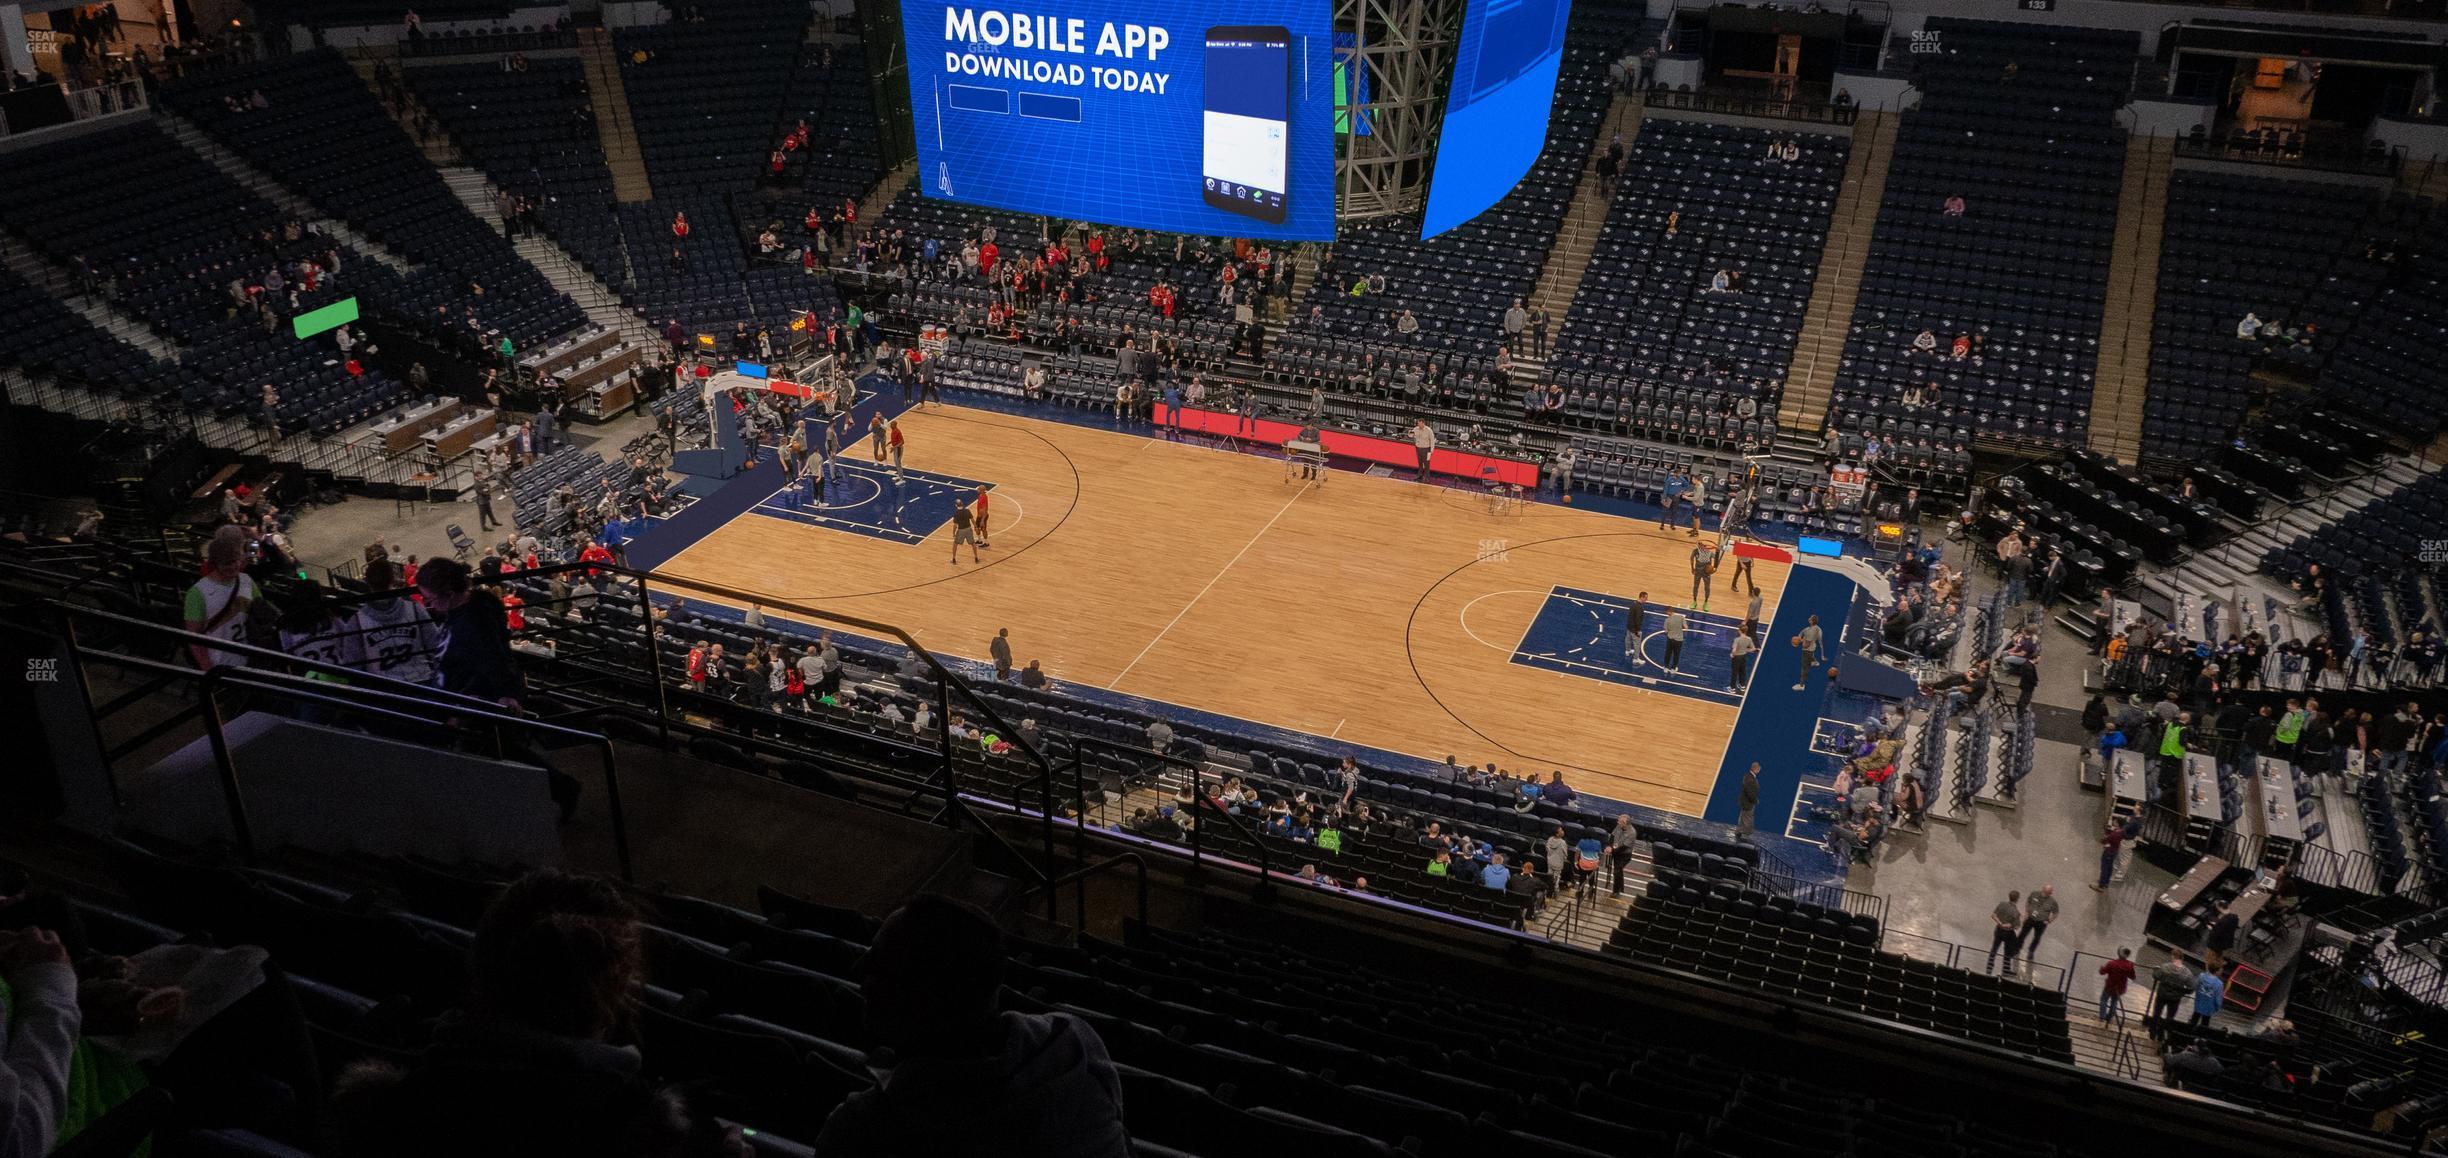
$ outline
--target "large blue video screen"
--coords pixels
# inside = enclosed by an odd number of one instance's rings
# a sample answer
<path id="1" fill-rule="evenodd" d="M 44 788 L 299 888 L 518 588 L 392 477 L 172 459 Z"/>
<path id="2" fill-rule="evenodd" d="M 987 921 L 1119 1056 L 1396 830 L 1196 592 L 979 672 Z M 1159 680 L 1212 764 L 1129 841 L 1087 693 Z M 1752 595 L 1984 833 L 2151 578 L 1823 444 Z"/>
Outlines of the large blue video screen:
<path id="1" fill-rule="evenodd" d="M 931 196 L 1001 209 L 1173 232 L 1287 240 L 1330 240 L 1334 231 L 1335 78 L 1329 0 L 1060 0 L 1032 9 L 987 8 L 941 0 L 902 0 L 922 192 Z"/>
<path id="2" fill-rule="evenodd" d="M 1557 83 L 1570 0 L 1469 0 L 1463 19 L 1454 75 L 1435 157 L 1421 237 L 1432 237 L 1465 223 L 1502 200 L 1534 166 L 1546 139 L 1548 116 Z"/>

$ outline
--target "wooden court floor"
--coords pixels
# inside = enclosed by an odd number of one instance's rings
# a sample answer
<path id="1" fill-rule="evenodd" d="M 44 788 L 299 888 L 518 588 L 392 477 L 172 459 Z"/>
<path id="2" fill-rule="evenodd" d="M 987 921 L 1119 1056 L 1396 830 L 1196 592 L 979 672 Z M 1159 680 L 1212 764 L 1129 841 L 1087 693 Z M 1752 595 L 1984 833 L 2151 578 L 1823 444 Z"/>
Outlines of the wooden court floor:
<path id="1" fill-rule="evenodd" d="M 1475 492 L 1336 471 L 1323 486 L 1289 481 L 1279 460 L 970 408 L 940 407 L 903 416 L 907 467 L 994 482 L 991 549 L 950 564 L 950 524 L 916 545 L 746 513 L 669 560 L 659 571 L 895 624 L 935 650 L 982 660 L 997 628 L 1009 628 L 1017 661 L 1040 660 L 1051 677 L 1424 757 L 1538 773 L 1561 768 L 1580 789 L 1693 816 L 1702 811 L 1738 711 L 1735 707 L 1519 665 L 1510 658 L 1552 586 L 1676 601 L 1689 595 L 1688 539 L 1645 522 L 1542 503 L 1498 514 Z M 1754 569 L 1772 613 L 1790 567 L 1761 560 Z M 1739 615 L 1743 603 L 1725 590 L 1722 571 L 1714 611 Z"/>

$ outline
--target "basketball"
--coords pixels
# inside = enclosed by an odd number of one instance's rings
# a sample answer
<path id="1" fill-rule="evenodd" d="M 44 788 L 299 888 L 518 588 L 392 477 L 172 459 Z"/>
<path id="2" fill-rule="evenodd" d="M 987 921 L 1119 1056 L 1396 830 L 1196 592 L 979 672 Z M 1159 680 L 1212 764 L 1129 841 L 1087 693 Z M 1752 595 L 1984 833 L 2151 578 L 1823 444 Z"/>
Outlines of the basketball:
<path id="1" fill-rule="evenodd" d="M 1797 635 L 1791 638 L 1791 646 L 1800 647 L 1802 644 L 1801 636 Z"/>

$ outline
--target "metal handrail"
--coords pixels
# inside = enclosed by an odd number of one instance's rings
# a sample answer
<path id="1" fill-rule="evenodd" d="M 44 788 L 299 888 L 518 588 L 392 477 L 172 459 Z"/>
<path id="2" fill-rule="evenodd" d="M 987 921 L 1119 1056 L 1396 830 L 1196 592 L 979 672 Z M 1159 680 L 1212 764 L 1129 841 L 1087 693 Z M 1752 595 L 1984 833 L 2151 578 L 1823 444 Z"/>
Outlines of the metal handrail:
<path id="1" fill-rule="evenodd" d="M 1086 912 L 1085 879 L 1120 865 L 1127 865 L 1135 870 L 1137 893 L 1137 914 L 1139 922 L 1146 923 L 1150 912 L 1149 868 L 1145 857 L 1133 850 L 1109 856 L 1050 878 L 1030 891 L 1046 893 L 1050 903 L 1060 885 L 1071 884 L 1077 886 L 1074 928 L 1085 928 Z"/>
<path id="2" fill-rule="evenodd" d="M 671 700 L 669 684 L 664 677 L 660 650 L 654 646 L 651 589 L 656 584 L 765 609 L 765 614 L 802 618 L 824 624 L 837 625 L 901 643 L 929 669 L 936 681 L 939 718 L 949 722 L 951 693 L 955 687 L 986 722 L 1038 769 L 1041 777 L 1050 776 L 1054 764 L 949 667 L 899 627 L 765 595 L 697 580 L 646 573 L 615 564 L 574 562 L 503 572 L 500 580 L 539 578 L 575 572 L 602 573 L 634 582 L 656 698 L 657 722 L 668 740 Z M 991 832 L 963 798 L 950 730 L 939 728 L 945 809 L 932 820 L 941 823 L 954 814 L 967 817 L 980 832 Z M 1018 861 L 1042 884 L 1048 869 L 1022 859 Z M 1047 867 L 1054 863 L 1050 825 L 1042 849 Z"/>
<path id="3" fill-rule="evenodd" d="M 1671 90 L 1654 86 L 1644 94 L 1648 107 L 1687 110 L 1841 125 L 1854 124 L 1858 111 L 1855 105 L 1809 100 L 1787 99 L 1718 92 Z"/>
<path id="4" fill-rule="evenodd" d="M 608 737 L 505 713 L 484 701 L 274 652 L 284 662 L 365 680 L 365 684 L 313 680 L 295 674 L 226 663 L 207 670 L 86 646 L 76 637 L 75 618 L 85 616 L 130 624 L 185 641 L 212 645 L 218 650 L 264 652 L 256 648 L 74 605 L 53 603 L 62 623 L 66 652 L 98 733 L 102 712 L 95 707 L 85 665 L 91 661 L 194 683 L 200 688 L 197 707 L 172 719 L 173 725 L 191 714 L 201 714 L 214 758 L 239 856 L 251 865 L 259 859 L 251 823 L 217 695 L 221 686 L 236 683 L 266 694 L 424 726 L 453 720 L 527 729 L 597 745 L 603 757 L 608 809 L 617 866 L 624 880 L 635 880 L 619 789 L 616 754 Z M 104 750 L 104 771 L 116 800 L 119 794 L 111 753 Z M 441 722 L 410 709 L 439 710 L 447 715 Z M 465 703 L 438 703 L 436 696 L 451 696 Z M 411 695 L 383 689 L 383 684 L 414 691 Z M 495 732 L 495 756 L 502 755 L 499 732 Z"/>
<path id="5" fill-rule="evenodd" d="M 1190 777 L 1194 803 L 1193 823 L 1188 830 L 1194 865 L 1203 863 L 1205 853 L 1200 835 L 1201 828 L 1210 816 L 1220 818 L 1235 828 L 1257 851 L 1261 880 L 1271 880 L 1274 872 L 1266 842 L 1259 833 L 1244 820 L 1210 804 L 1211 798 L 1205 788 L 1206 780 L 1215 775 L 1199 763 L 1166 753 L 1124 745 L 1097 737 L 1057 732 L 1073 745 L 1074 755 L 1070 762 L 1080 789 L 1084 794 L 1084 782 L 1076 773 L 1085 766 L 1077 754 L 1080 747 L 1094 747 L 1139 760 L 1152 760 L 1187 772 Z M 1079 819 L 1084 824 L 1085 816 L 1083 808 Z M 1266 773 L 1265 778 L 1272 781 L 1276 778 Z"/>

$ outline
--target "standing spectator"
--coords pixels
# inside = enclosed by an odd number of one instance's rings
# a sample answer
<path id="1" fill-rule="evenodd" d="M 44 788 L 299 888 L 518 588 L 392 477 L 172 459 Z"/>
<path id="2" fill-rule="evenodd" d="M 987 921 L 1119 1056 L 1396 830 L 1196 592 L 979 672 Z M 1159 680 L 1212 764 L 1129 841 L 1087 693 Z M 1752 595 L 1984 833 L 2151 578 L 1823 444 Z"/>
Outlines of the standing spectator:
<path id="1" fill-rule="evenodd" d="M 2044 884 L 2026 900 L 2025 910 L 2024 941 L 2027 962 L 2036 961 L 2037 949 L 2050 924 L 2058 915 L 2060 907 L 2054 896 L 2053 884 Z"/>
<path id="2" fill-rule="evenodd" d="M 2205 940 L 2205 968 L 2214 971 L 2223 967 L 2239 938 L 2241 920 L 2233 913 L 2232 902 L 2218 906 L 2218 914 L 2211 924 Z"/>
<path id="3" fill-rule="evenodd" d="M 1761 765 L 1757 762 L 1752 762 L 1745 772 L 1738 791 L 1738 817 L 1737 830 L 1738 838 L 1747 841 L 1752 837 L 1754 830 L 1754 816 L 1760 797 L 1759 773 Z"/>
<path id="4" fill-rule="evenodd" d="M 2021 896 L 2020 891 L 2010 891 L 2008 897 L 1997 905 L 1992 913 L 1993 931 L 1985 972 L 1995 973 L 2000 949 L 2004 949 L 2008 976 L 2012 974 L 2020 945 L 2023 914 L 2020 906 Z"/>
<path id="5" fill-rule="evenodd" d="M 1550 888 L 1559 894 L 1564 891 L 1568 883 L 1571 870 L 1571 849 L 1563 826 L 1559 825 L 1540 844 L 1539 853 L 1548 877 Z"/>
<path id="6" fill-rule="evenodd" d="M 247 615 L 259 595 L 253 579 L 245 573 L 249 552 L 247 529 L 236 525 L 224 525 L 216 530 L 203 549 L 204 574 L 186 590 L 184 602 L 184 629 L 190 633 L 241 644 L 246 642 Z M 189 653 L 198 670 L 208 671 L 223 664 L 245 667 L 248 659 L 242 654 L 191 643 Z"/>
<path id="7" fill-rule="evenodd" d="M 2101 855 L 2098 881 L 2092 885 L 2095 891 L 2103 891 L 2111 881 L 2117 864 L 2118 854 L 2126 839 L 2124 827 L 2111 821 L 2105 828 L 2100 843 Z"/>
<path id="8" fill-rule="evenodd" d="M 2105 1023 L 2120 1021 L 2123 1014 L 2123 997 L 2135 973 L 2135 968 L 2130 958 L 2130 948 L 2119 947 L 2116 959 L 2103 964 L 2098 971 L 2103 978 L 2098 1010 L 2098 1019 Z"/>
<path id="9" fill-rule="evenodd" d="M 2144 1024 L 2149 1036 L 2155 1040 L 2162 1037 L 2166 1029 L 2174 1026 L 2183 1010 L 2186 1001 L 2193 995 L 2198 979 L 2196 973 L 2181 956 L 2171 955 L 2169 962 L 2157 970 L 2153 983 L 2152 1003 Z"/>
<path id="10" fill-rule="evenodd" d="M 1013 668 L 1013 654 L 1008 640 L 1009 628 L 1001 628 L 990 642 L 990 653 L 994 670 L 994 677 L 997 682 L 1009 682 Z"/>
<path id="11" fill-rule="evenodd" d="M 1424 417 L 1415 420 L 1411 435 L 1417 457 L 1417 481 L 1428 481 L 1431 461 L 1438 437 Z"/>
<path id="12" fill-rule="evenodd" d="M 1637 832 L 1628 814 L 1619 814 L 1609 834 L 1607 842 L 1612 873 L 1612 894 L 1618 898 L 1624 894 L 1626 869 L 1633 855 Z"/>
<path id="13" fill-rule="evenodd" d="M 1823 639 L 1823 633 L 1817 615 L 1810 615 L 1805 627 L 1792 640 L 1792 644 L 1800 651 L 1800 677 L 1792 690 L 1797 691 L 1805 690 L 1808 677 L 1817 665 L 1818 652 Z"/>
<path id="14" fill-rule="evenodd" d="M 1132 1148 L 1123 1125 L 1119 1078 L 1094 1030 L 1072 1015 L 997 1011 L 1007 965 L 1003 935 L 985 914 L 961 901 L 921 895 L 887 919 L 860 967 L 868 1019 L 880 1044 L 892 1050 L 898 1062 L 874 1090 L 854 1094 L 834 1110 L 812 1148 L 822 1158 L 875 1155 L 959 1154 L 1060 1155 L 1070 1158 L 1126 1158 Z"/>
<path id="15" fill-rule="evenodd" d="M 2223 1006 L 2225 983 L 2214 968 L 2205 963 L 2205 967 L 2198 975 L 2195 982 L 2193 1011 L 2189 1024 L 2194 1027 L 2206 1027 Z"/>
<path id="16" fill-rule="evenodd" d="M 1528 315 L 1521 298 L 1515 298 L 1503 317 L 1503 325 L 1506 336 L 1505 349 L 1518 353 L 1528 320 Z"/>
<path id="17" fill-rule="evenodd" d="M 1543 360 L 1547 355 L 1548 323 L 1548 313 L 1542 305 L 1530 308 L 1527 324 L 1527 331 L 1531 338 L 1535 356 Z"/>
<path id="18" fill-rule="evenodd" d="M 434 559 L 421 568 L 416 585 L 427 609 L 441 620 L 442 635 L 438 657 L 438 683 L 445 690 L 500 704 L 515 711 L 519 705 L 519 680 L 511 662 L 506 609 L 492 592 L 473 589 L 469 568 L 454 559 Z"/>
<path id="19" fill-rule="evenodd" d="M 489 531 L 499 528 L 502 524 L 495 514 L 493 506 L 494 484 L 490 478 L 479 479 L 474 489 L 476 505 L 479 513 L 480 531 Z"/>

